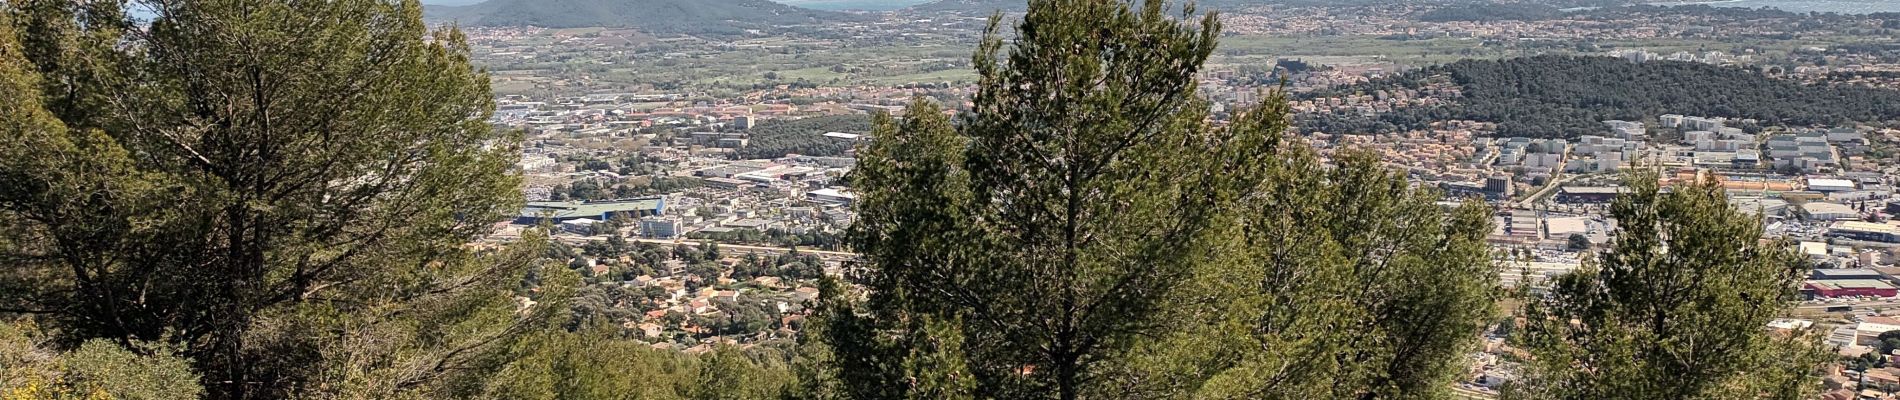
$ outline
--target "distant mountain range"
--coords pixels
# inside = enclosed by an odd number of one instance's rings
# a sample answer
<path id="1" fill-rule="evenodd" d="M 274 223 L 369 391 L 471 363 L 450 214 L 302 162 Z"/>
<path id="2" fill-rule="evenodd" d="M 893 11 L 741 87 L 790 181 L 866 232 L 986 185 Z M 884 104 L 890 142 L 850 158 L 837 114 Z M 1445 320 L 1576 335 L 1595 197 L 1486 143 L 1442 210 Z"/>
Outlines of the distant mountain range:
<path id="1" fill-rule="evenodd" d="M 1464 4 L 1479 5 L 1496 3 L 1545 5 L 1559 7 L 1596 6 L 1614 6 L 1634 2 L 1630 0 L 1197 0 L 1196 5 L 1203 10 L 1233 10 L 1256 6 L 1271 5 L 1296 6 L 1346 6 L 1410 4 Z M 909 10 L 920 12 L 967 12 L 987 13 L 999 10 L 1010 12 L 1026 10 L 1027 0 L 934 0 L 929 2 L 910 7 Z M 1172 4 L 1182 4 L 1187 0 L 1168 0 Z"/>
<path id="2" fill-rule="evenodd" d="M 766 0 L 489 0 L 481 3 L 463 6 L 430 6 L 425 9 L 425 18 L 437 21 L 453 21 L 472 26 L 533 26 L 551 28 L 605 27 L 632 28 L 655 34 L 737 34 L 749 29 L 764 29 L 776 26 L 809 24 L 852 20 L 863 17 L 850 14 L 801 8 Z"/>
<path id="3" fill-rule="evenodd" d="M 782 3 L 799 7 L 821 10 L 885 11 L 901 9 L 919 4 L 928 2 L 928 0 L 774 0 Z"/>
<path id="4" fill-rule="evenodd" d="M 1371 4 L 1387 4 L 1409 2 L 1417 2 L 1421 0 L 1200 0 L 1195 2 L 1201 10 L 1226 10 L 1264 5 L 1285 5 L 1308 6 Z M 998 10 L 1009 12 L 1025 10 L 1027 2 L 1023 0 L 936 0 L 911 7 L 910 10 L 921 12 L 992 12 Z M 1178 5 L 1187 2 L 1183 0 L 1169 0 L 1170 4 Z"/>

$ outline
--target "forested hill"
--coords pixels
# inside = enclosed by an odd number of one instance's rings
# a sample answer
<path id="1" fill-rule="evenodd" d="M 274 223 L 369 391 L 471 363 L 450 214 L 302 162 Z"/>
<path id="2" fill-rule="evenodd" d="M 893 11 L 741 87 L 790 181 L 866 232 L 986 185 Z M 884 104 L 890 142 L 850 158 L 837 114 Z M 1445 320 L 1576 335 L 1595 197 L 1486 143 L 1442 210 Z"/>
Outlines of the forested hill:
<path id="1" fill-rule="evenodd" d="M 1342 132 L 1381 132 L 1422 128 L 1433 120 L 1461 119 L 1499 123 L 1499 136 L 1570 137 L 1604 131 L 1602 120 L 1639 120 L 1669 113 L 1702 116 L 1758 119 L 1770 124 L 1814 125 L 1900 120 L 1900 91 L 1859 87 L 1816 86 L 1765 77 L 1753 70 L 1683 62 L 1632 63 L 1618 58 L 1569 56 L 1539 56 L 1504 60 L 1468 60 L 1424 69 L 1369 83 L 1309 94 L 1313 97 L 1435 86 L 1454 86 L 1462 95 L 1447 105 L 1399 109 L 1374 117 L 1355 115 L 1311 115 L 1301 118 L 1302 128 L 1309 131 Z"/>
<path id="2" fill-rule="evenodd" d="M 441 21 L 458 21 L 466 25 L 485 26 L 534 26 L 552 28 L 602 27 L 636 28 L 650 33 L 667 34 L 738 34 L 747 29 L 767 28 L 772 26 L 810 24 L 859 18 L 850 14 L 813 10 L 790 6 L 767 0 L 490 0 L 479 4 L 464 6 L 431 6 L 425 11 L 429 18 Z"/>

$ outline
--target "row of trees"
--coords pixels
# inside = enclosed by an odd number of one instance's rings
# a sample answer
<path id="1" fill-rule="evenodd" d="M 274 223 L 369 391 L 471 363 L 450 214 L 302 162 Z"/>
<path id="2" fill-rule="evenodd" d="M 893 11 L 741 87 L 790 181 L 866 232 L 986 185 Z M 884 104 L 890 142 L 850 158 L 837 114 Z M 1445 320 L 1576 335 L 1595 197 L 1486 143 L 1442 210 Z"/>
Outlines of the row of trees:
<path id="1" fill-rule="evenodd" d="M 553 201 L 591 201 L 621 199 L 673 193 L 703 186 L 705 182 L 699 178 L 651 175 L 617 180 L 602 178 L 584 178 L 564 184 L 556 184 L 549 189 L 549 199 Z"/>
<path id="2" fill-rule="evenodd" d="M 627 339 L 610 321 L 573 313 L 580 278 L 535 229 L 514 245 L 471 245 L 520 206 L 518 178 L 508 173 L 521 139 L 484 123 L 493 109 L 486 77 L 470 66 L 461 34 L 425 28 L 416 1 L 145 0 L 149 25 L 124 15 L 121 1 L 24 0 L 0 8 L 0 165 L 0 307 L 26 334 L 0 333 L 0 393 L 147 398 L 695 398 L 699 399 L 1084 398 L 1427 398 L 1445 395 L 1481 330 L 1496 318 L 1497 272 L 1485 243 L 1490 211 L 1475 201 L 1448 208 L 1367 153 L 1344 153 L 1327 160 L 1285 135 L 1288 108 L 1278 96 L 1222 125 L 1210 122 L 1195 78 L 1220 37 L 1217 17 L 1176 18 L 1157 1 L 1138 6 L 1115 0 L 1033 0 L 1009 43 L 994 20 L 974 62 L 982 79 L 973 110 L 954 124 L 930 101 L 918 101 L 902 120 L 880 117 L 855 177 L 862 218 L 847 240 L 864 258 L 863 291 L 827 280 L 797 343 L 687 357 Z M 1787 303 L 1802 267 L 1705 182 L 1662 194 L 1649 176 L 1613 208 L 1621 229 L 1602 260 L 1531 301 L 1520 337 L 1533 359 L 1525 385 L 1509 394 L 1532 399 L 1798 397 L 1816 387 L 1810 336 L 1771 336 L 1762 325 Z M 744 311 L 703 324 L 750 329 L 777 323 Z M 718 259 L 717 247 L 673 249 L 679 258 Z M 606 294 L 589 306 L 609 310 Z"/>

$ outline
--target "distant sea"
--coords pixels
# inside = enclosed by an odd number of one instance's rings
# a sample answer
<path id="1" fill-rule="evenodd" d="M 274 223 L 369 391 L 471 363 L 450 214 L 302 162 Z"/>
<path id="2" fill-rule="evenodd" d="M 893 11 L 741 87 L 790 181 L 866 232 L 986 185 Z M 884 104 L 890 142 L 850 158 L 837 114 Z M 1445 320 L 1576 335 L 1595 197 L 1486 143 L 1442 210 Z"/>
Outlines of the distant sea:
<path id="1" fill-rule="evenodd" d="M 1849 14 L 1865 14 L 1885 12 L 1900 12 L 1900 0 L 1725 0 L 1723 1 L 1689 2 L 1670 2 L 1666 4 L 1703 4 L 1720 7 L 1757 8 L 1765 7 L 1800 13 L 1815 12 Z"/>

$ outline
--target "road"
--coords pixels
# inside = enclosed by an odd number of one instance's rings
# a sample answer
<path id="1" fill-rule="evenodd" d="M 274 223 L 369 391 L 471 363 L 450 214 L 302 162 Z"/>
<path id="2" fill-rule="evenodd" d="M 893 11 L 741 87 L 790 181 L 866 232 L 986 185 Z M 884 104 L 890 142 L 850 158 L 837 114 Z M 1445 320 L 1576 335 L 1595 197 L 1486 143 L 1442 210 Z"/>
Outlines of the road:
<path id="1" fill-rule="evenodd" d="M 782 254 L 791 252 L 795 249 L 779 247 L 728 244 L 714 242 L 723 250 L 731 250 L 746 253 Z M 824 259 L 847 259 L 859 257 L 857 253 L 818 250 L 801 248 L 795 250 L 801 254 L 809 254 L 816 255 Z M 582 237 L 566 235 L 562 235 L 554 237 L 554 239 L 571 246 L 602 242 L 606 240 L 606 236 L 594 236 Z M 626 241 L 666 245 L 677 245 L 700 246 L 702 241 L 686 239 L 669 240 L 661 239 L 630 238 Z"/>
<path id="2" fill-rule="evenodd" d="M 1559 189 L 1562 185 L 1576 178 L 1579 174 L 1561 174 L 1535 192 L 1521 200 L 1513 202 L 1512 205 L 1519 208 L 1534 208 L 1534 204 L 1547 195 L 1552 191 Z"/>
<path id="3" fill-rule="evenodd" d="M 1804 303 L 1796 307 L 1796 311 L 1815 312 L 1822 312 L 1831 307 L 1836 307 L 1845 306 L 1854 311 L 1865 311 L 1870 310 L 1900 308 L 1900 300 L 1875 300 L 1850 303 Z"/>
<path id="4" fill-rule="evenodd" d="M 715 243 L 723 250 L 728 249 L 749 252 L 759 252 L 773 254 L 789 253 L 794 250 L 790 248 Z M 852 258 L 859 257 L 857 253 L 818 250 L 801 248 L 795 250 L 801 254 L 811 254 L 826 258 Z M 627 241 L 668 245 L 683 244 L 691 246 L 701 246 L 701 241 L 683 239 L 673 240 L 633 238 Z M 598 241 L 605 241 L 601 237 Z"/>
<path id="5" fill-rule="evenodd" d="M 783 254 L 791 252 L 795 249 L 780 247 L 742 245 L 713 242 L 724 250 L 732 250 L 745 253 Z M 837 260 L 850 259 L 860 257 L 856 253 L 799 248 L 795 250 L 801 254 L 812 254 L 827 260 Z M 567 245 L 575 246 L 606 241 L 607 236 L 589 236 L 585 237 L 569 235 L 555 235 L 553 239 Z M 684 244 L 690 246 L 701 246 L 702 241 L 686 239 L 675 239 L 671 240 L 663 239 L 627 238 L 626 241 L 665 245 L 673 245 Z M 508 241 L 518 240 L 520 236 L 510 233 L 499 233 L 488 238 L 492 240 Z"/>

